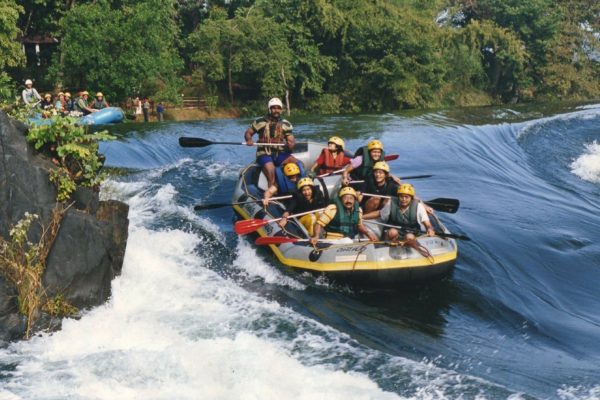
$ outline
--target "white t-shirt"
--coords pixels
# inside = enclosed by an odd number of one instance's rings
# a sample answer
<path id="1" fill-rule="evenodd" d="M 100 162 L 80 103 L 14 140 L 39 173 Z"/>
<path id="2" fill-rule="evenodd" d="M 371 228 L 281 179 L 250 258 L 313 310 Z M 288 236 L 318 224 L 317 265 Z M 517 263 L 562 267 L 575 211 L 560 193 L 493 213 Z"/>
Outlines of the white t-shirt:
<path id="1" fill-rule="evenodd" d="M 430 222 L 427 212 L 424 205 L 422 201 L 419 201 L 417 208 L 417 220 L 420 226 L 421 231 L 426 229 L 424 222 Z M 380 218 L 381 222 L 385 223 L 389 220 L 391 209 L 391 201 L 387 201 L 385 205 L 380 211 Z"/>

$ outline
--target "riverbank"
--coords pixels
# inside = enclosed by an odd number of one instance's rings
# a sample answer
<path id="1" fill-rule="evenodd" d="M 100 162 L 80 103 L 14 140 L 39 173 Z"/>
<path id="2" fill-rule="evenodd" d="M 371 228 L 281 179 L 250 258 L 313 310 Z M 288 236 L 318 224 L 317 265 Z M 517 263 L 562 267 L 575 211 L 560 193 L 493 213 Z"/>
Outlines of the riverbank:
<path id="1" fill-rule="evenodd" d="M 164 113 L 164 121 L 184 121 L 197 120 L 216 119 L 237 118 L 241 116 L 240 111 L 236 108 L 218 108 L 211 112 L 203 109 L 181 108 L 167 108 Z M 149 122 L 158 122 L 157 114 L 153 111 L 149 117 Z M 130 121 L 137 122 L 144 122 L 143 115 L 139 115 L 137 118 Z"/>

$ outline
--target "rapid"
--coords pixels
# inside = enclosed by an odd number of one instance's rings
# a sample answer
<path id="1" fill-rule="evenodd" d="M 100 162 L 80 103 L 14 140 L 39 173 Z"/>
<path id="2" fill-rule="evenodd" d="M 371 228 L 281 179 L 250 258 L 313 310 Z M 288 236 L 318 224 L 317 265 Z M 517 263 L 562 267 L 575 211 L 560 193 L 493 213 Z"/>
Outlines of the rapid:
<path id="1" fill-rule="evenodd" d="M 228 207 L 194 213 L 193 205 L 229 201 L 240 169 L 254 159 L 254 149 L 246 146 L 211 146 L 194 149 L 178 147 L 179 136 L 196 136 L 215 141 L 241 141 L 250 119 L 120 125 L 108 128 L 120 138 L 101 145 L 111 175 L 100 191 L 102 197 L 122 200 L 130 205 L 130 228 L 123 273 L 113 281 L 111 299 L 104 305 L 84 312 L 80 319 L 66 319 L 60 331 L 42 334 L 0 350 L 0 399 L 512 399 L 600 399 L 600 104 L 551 106 L 544 105 L 376 115 L 290 117 L 297 140 L 325 141 L 334 134 L 342 137 L 353 151 L 373 137 L 382 140 L 388 154 L 401 154 L 389 167 L 398 175 L 434 174 L 432 178 L 412 181 L 420 198 L 451 197 L 462 201 L 458 213 L 438 215 L 452 232 L 469 235 L 473 241 L 459 243 L 459 258 L 452 274 L 439 281 L 387 290 L 353 288 L 281 267 L 266 249 L 259 249 L 232 230 L 233 211 Z"/>

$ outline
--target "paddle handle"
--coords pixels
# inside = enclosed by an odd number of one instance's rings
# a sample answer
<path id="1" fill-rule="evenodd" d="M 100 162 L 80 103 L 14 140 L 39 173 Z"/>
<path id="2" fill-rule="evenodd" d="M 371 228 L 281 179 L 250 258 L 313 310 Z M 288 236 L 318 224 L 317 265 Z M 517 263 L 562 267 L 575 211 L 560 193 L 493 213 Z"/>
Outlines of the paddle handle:
<path id="1" fill-rule="evenodd" d="M 230 204 L 232 205 L 238 205 L 251 203 L 258 202 L 262 202 L 263 200 L 264 199 L 260 199 L 256 200 L 251 200 L 240 202 L 236 202 Z M 272 197 L 267 200 L 269 201 L 280 200 L 284 199 L 288 199 L 294 197 L 291 195 L 286 195 L 284 196 Z"/>
<path id="2" fill-rule="evenodd" d="M 287 219 L 292 218 L 293 218 L 309 214 L 322 211 L 326 209 L 327 208 L 320 208 L 322 209 L 318 209 L 304 212 L 291 215 L 288 216 Z M 276 222 L 281 220 L 285 217 L 279 217 L 279 218 L 268 220 L 267 219 L 268 223 Z"/>

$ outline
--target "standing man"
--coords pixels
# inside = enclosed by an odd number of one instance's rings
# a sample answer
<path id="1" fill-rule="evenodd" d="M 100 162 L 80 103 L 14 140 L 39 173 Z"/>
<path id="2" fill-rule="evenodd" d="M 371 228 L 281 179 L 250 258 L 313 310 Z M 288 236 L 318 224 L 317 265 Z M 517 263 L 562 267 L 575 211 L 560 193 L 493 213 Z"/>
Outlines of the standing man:
<path id="1" fill-rule="evenodd" d="M 320 237 L 322 228 L 327 232 L 327 238 L 338 237 L 336 238 L 346 237 L 353 238 L 360 233 L 366 235 L 372 241 L 378 241 L 377 237 L 374 233 L 364 226 L 362 219 L 362 211 L 358 203 L 358 197 L 356 191 L 350 187 L 344 187 L 339 192 L 333 203 L 328 206 L 320 216 L 314 226 L 314 231 L 310 241 L 313 246 L 317 243 Z"/>
<path id="2" fill-rule="evenodd" d="M 164 117 L 163 116 L 164 111 L 164 107 L 162 104 L 162 102 L 159 102 L 156 108 L 157 115 L 158 121 L 162 122 Z"/>
<path id="3" fill-rule="evenodd" d="M 149 121 L 150 103 L 148 98 L 146 97 L 143 102 L 142 106 L 144 118 L 144 122 L 148 122 Z"/>
<path id="4" fill-rule="evenodd" d="M 268 103 L 268 114 L 255 120 L 246 131 L 244 137 L 247 145 L 251 146 L 255 145 L 252 138 L 254 134 L 258 134 L 258 143 L 280 144 L 283 146 L 258 146 L 256 155 L 257 159 L 257 163 L 261 166 L 263 172 L 267 178 L 269 187 L 275 185 L 275 167 L 283 164 L 292 163 L 299 163 L 291 154 L 296 141 L 292 133 L 292 125 L 286 120 L 281 117 L 283 105 L 279 98 L 271 98 Z"/>
<path id="5" fill-rule="evenodd" d="M 27 79 L 25 82 L 26 88 L 22 92 L 22 98 L 25 105 L 31 108 L 35 107 L 39 103 L 43 100 L 35 88 L 33 88 L 33 83 L 31 79 Z"/>

